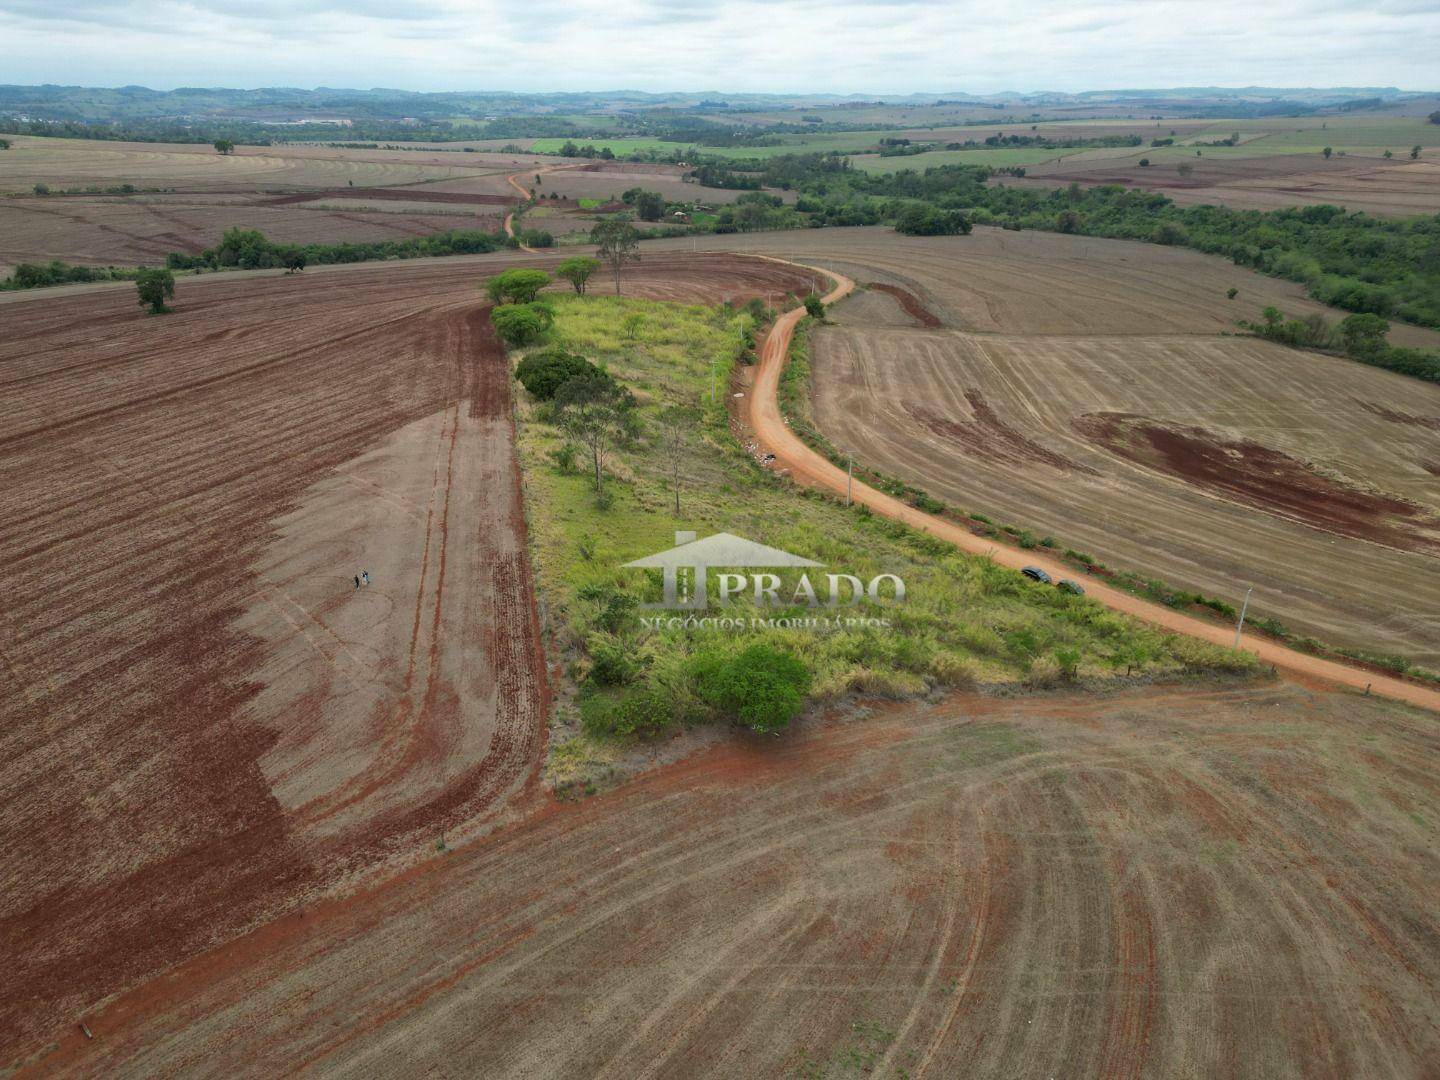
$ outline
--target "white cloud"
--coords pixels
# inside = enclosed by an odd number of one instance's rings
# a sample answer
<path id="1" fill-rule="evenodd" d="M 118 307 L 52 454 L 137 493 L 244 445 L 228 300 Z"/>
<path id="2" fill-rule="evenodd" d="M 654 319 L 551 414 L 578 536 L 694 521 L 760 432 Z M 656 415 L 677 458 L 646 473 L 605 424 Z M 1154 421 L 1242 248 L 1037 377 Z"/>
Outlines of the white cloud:
<path id="1" fill-rule="evenodd" d="M 7 42 L 4 81 L 122 85 L 265 85 L 538 90 L 603 89 L 851 92 L 878 95 L 918 91 L 1074 90 L 1187 85 L 1371 85 L 1433 90 L 1440 81 L 1440 6 L 1433 0 L 1283 0 L 1265 5 L 1237 0 L 1162 0 L 1140 4 L 1024 0 L 1010 5 L 934 0 L 603 0 L 410 0 L 153 0 L 149 3 L 34 0 L 0 0 L 0 34 Z"/>

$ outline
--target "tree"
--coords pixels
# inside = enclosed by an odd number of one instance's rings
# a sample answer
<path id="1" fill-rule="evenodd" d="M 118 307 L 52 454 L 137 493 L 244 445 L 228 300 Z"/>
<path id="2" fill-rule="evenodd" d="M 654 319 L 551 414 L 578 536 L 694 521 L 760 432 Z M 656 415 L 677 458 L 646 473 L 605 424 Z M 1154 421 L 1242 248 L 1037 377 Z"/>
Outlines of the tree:
<path id="1" fill-rule="evenodd" d="M 491 310 L 492 325 L 505 343 L 513 347 L 523 346 L 538 341 L 553 324 L 553 315 L 547 307 L 538 303 L 499 305 Z"/>
<path id="2" fill-rule="evenodd" d="M 552 400 L 561 387 L 570 380 L 583 377 L 603 376 L 609 378 L 608 374 L 585 358 L 560 348 L 550 348 L 528 356 L 517 365 L 515 376 L 532 396 L 541 401 Z"/>
<path id="3" fill-rule="evenodd" d="M 825 306 L 823 300 L 818 295 L 811 293 L 806 296 L 804 300 L 804 305 L 808 316 L 818 321 L 823 321 L 825 317 Z"/>
<path id="4" fill-rule="evenodd" d="M 216 139 L 213 144 L 215 150 L 222 155 L 229 155 L 234 152 L 235 145 L 233 141 L 221 138 L 223 139 Z"/>
<path id="5" fill-rule="evenodd" d="M 1390 326 L 1386 320 L 1376 314 L 1364 313 L 1347 316 L 1339 325 L 1339 330 L 1346 352 L 1353 356 L 1361 358 L 1374 357 L 1384 350 L 1387 344 L 1386 339 Z"/>
<path id="6" fill-rule="evenodd" d="M 641 220 L 651 222 L 659 221 L 663 215 L 665 207 L 665 201 L 660 194 L 636 187 L 628 190 L 622 194 L 622 201 L 634 207 L 637 217 Z"/>
<path id="7" fill-rule="evenodd" d="M 1333 151 L 1333 147 L 1325 146 L 1322 151 L 1323 156 L 1327 159 L 1331 158 Z"/>
<path id="8" fill-rule="evenodd" d="M 1228 288 L 1226 293 L 1227 299 L 1233 300 L 1238 296 L 1238 288 L 1234 287 Z"/>
<path id="9" fill-rule="evenodd" d="M 485 290 L 490 299 L 498 304 L 528 304 L 534 301 L 540 290 L 551 282 L 551 276 L 543 270 L 519 268 L 506 271 L 491 278 L 485 283 Z"/>
<path id="10" fill-rule="evenodd" d="M 1410 155 L 1409 155 L 1412 160 L 1418 159 L 1421 153 L 1422 148 L 1419 144 L 1411 148 Z"/>
<path id="11" fill-rule="evenodd" d="M 639 260 L 639 234 L 629 223 L 616 220 L 607 220 L 598 223 L 592 230 L 591 239 L 597 246 L 599 257 L 610 266 L 614 277 L 616 293 L 620 292 L 621 273 L 625 263 Z"/>
<path id="12" fill-rule="evenodd" d="M 674 514 L 678 519 L 681 515 L 681 463 L 687 433 L 695 427 L 698 417 L 695 409 L 679 406 L 673 406 L 666 409 L 661 415 L 662 444 L 671 465 L 671 477 L 674 501 Z"/>
<path id="13" fill-rule="evenodd" d="M 1177 173 L 1182 177 L 1189 177 L 1193 172 L 1193 166 L 1188 163 L 1182 163 L 1177 166 Z"/>
<path id="14" fill-rule="evenodd" d="M 590 455 L 597 499 L 604 499 L 601 459 L 608 448 L 621 438 L 633 425 L 634 397 L 607 375 L 601 374 L 572 378 L 561 386 L 555 396 L 557 422 L 568 436 L 586 448 Z"/>
<path id="15" fill-rule="evenodd" d="M 170 311 L 165 305 L 165 300 L 173 297 L 175 288 L 174 274 L 169 270 L 161 268 L 141 268 L 136 279 L 138 297 L 140 306 L 149 305 L 151 314 L 161 314 Z"/>
<path id="16" fill-rule="evenodd" d="M 1141 158 L 1137 164 L 1141 167 L 1148 167 L 1150 164 L 1150 160 L 1147 158 Z"/>
<path id="17" fill-rule="evenodd" d="M 1393 152 L 1387 148 L 1383 153 L 1383 157 L 1386 159 L 1390 159 L 1393 158 Z"/>
<path id="18" fill-rule="evenodd" d="M 1433 124 L 1440 124 L 1440 110 L 1430 113 L 1428 117 L 1428 121 Z"/>
<path id="19" fill-rule="evenodd" d="M 562 261 L 556 269 L 557 275 L 571 283 L 577 295 L 584 295 L 589 279 L 593 274 L 602 265 L 598 260 L 588 256 L 573 256 Z"/>

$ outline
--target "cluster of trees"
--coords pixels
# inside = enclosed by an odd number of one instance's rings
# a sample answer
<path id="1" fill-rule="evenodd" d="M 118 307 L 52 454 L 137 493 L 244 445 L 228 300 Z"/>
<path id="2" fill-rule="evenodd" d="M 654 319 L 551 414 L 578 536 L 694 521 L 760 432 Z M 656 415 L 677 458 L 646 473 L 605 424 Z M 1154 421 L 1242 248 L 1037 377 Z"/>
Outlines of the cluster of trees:
<path id="1" fill-rule="evenodd" d="M 197 254 L 169 253 L 165 264 L 171 269 L 283 268 L 297 271 L 308 265 L 357 262 L 493 252 L 503 247 L 503 241 L 492 233 L 458 230 L 429 236 L 392 240 L 330 244 L 286 245 L 273 243 L 257 230 L 233 228 L 224 233 L 220 243 Z"/>
<path id="2" fill-rule="evenodd" d="M 559 156 L 606 160 L 615 160 L 616 154 L 607 146 L 597 148 L 590 144 L 578 145 L 572 141 L 567 141 L 559 150 Z"/>
<path id="3" fill-rule="evenodd" d="M 897 231 L 906 235 L 919 236 L 954 235 L 965 235 L 971 232 L 971 223 L 962 212 L 942 209 L 926 204 L 913 204 L 902 209 L 896 217 L 894 226 Z"/>
<path id="4" fill-rule="evenodd" d="M 16 266 L 10 277 L 0 283 L 0 290 L 16 290 L 47 287 L 68 284 L 113 280 L 134 279 L 140 271 L 130 268 L 75 266 L 56 260 L 45 264 L 22 263 Z"/>
<path id="5" fill-rule="evenodd" d="M 1262 311 L 1262 322 L 1241 324 L 1263 337 L 1292 346 L 1330 351 L 1338 350 L 1361 362 L 1434 382 L 1440 382 L 1440 354 L 1390 345 L 1386 339 L 1391 325 L 1380 316 L 1369 313 L 1350 314 L 1334 328 L 1318 313 L 1302 319 L 1287 319 L 1277 307 L 1269 306 Z"/>

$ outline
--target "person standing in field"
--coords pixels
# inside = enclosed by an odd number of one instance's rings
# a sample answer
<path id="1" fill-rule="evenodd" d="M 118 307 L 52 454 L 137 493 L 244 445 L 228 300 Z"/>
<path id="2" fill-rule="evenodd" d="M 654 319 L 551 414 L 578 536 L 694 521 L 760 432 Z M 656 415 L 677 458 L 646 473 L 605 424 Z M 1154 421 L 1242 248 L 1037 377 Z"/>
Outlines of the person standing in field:
<path id="1" fill-rule="evenodd" d="M 364 586 L 368 586 L 370 582 L 370 579 L 367 571 L 362 570 L 362 578 Z"/>

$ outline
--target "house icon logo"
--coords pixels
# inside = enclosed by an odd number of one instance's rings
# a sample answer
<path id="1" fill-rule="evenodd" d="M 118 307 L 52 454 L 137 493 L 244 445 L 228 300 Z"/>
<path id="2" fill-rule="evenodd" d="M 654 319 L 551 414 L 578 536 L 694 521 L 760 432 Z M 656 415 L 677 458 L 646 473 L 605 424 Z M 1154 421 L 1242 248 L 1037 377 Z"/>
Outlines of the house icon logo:
<path id="1" fill-rule="evenodd" d="M 663 601 L 645 606 L 677 610 L 696 610 L 708 607 L 707 583 L 708 571 L 713 568 L 775 569 L 786 568 L 817 568 L 824 564 L 728 533 L 717 533 L 700 540 L 694 531 L 676 531 L 675 547 L 625 564 L 625 568 L 663 570 Z M 781 581 L 776 574 L 720 574 L 721 597 L 727 598 L 754 582 L 757 601 L 762 595 L 774 599 Z"/>

